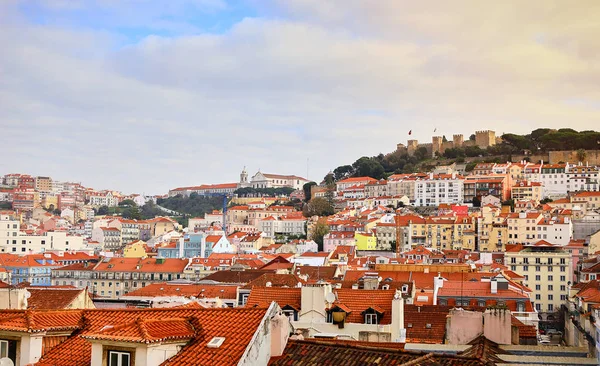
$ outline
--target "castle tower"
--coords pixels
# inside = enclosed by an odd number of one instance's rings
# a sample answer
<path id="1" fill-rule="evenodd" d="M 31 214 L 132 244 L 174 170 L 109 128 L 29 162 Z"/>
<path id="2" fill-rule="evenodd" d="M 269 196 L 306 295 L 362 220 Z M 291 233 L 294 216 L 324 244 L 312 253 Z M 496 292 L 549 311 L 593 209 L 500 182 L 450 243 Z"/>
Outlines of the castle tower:
<path id="1" fill-rule="evenodd" d="M 476 134 L 476 145 L 483 149 L 487 148 L 488 147 L 496 145 L 496 142 L 495 131 L 487 130 L 483 130 L 485 131 L 476 131 L 475 136 Z"/>
<path id="2" fill-rule="evenodd" d="M 248 183 L 248 174 L 246 170 L 245 165 L 240 175 L 240 183 L 244 184 Z"/>
<path id="3" fill-rule="evenodd" d="M 442 149 L 443 139 L 441 136 L 433 136 L 432 139 L 432 156 L 435 155 L 436 152 L 441 153 L 442 153 Z"/>
<path id="4" fill-rule="evenodd" d="M 464 142 L 464 138 L 462 134 L 457 134 L 453 135 L 453 147 L 456 148 L 462 147 Z"/>
<path id="5" fill-rule="evenodd" d="M 407 151 L 409 155 L 412 155 L 417 150 L 418 146 L 418 140 L 408 140 L 407 143 Z"/>

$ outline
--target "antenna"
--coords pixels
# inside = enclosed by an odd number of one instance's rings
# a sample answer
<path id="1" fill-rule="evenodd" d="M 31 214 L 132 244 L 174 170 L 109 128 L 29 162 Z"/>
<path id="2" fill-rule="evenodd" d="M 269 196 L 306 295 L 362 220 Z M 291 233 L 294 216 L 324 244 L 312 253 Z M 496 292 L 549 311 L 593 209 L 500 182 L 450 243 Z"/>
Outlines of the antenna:
<path id="1" fill-rule="evenodd" d="M 307 156 L 307 165 L 306 178 L 308 181 L 309 177 L 309 159 Z"/>

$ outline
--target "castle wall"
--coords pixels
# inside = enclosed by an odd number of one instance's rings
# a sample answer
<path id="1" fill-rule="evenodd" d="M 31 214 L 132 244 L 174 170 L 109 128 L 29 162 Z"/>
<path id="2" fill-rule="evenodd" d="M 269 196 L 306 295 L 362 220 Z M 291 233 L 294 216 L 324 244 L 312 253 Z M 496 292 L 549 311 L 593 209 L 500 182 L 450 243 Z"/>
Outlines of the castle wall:
<path id="1" fill-rule="evenodd" d="M 575 164 L 579 162 L 577 156 L 577 151 L 550 151 L 548 159 L 550 164 L 555 164 L 561 162 L 567 162 Z M 584 162 L 581 163 L 585 164 L 588 163 L 593 165 L 600 164 L 600 150 L 586 150 L 586 158 Z"/>

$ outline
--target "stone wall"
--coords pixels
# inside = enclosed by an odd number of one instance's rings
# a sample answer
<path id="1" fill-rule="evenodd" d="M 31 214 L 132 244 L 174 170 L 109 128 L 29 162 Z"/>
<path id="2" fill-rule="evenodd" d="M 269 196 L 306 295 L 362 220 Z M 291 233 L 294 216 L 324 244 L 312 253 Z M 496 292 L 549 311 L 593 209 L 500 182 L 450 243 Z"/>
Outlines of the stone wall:
<path id="1" fill-rule="evenodd" d="M 563 162 L 578 163 L 577 151 L 549 151 L 549 161 L 552 165 L 561 161 Z M 591 165 L 595 165 L 600 164 L 600 150 L 586 150 L 586 158 L 583 164 L 589 163 Z"/>

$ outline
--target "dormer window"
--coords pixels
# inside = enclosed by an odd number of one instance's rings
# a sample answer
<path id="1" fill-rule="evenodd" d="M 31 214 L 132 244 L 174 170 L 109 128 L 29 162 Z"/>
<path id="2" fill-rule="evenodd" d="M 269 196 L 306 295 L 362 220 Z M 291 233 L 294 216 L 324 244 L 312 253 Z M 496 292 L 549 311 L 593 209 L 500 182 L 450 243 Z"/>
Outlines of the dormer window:
<path id="1" fill-rule="evenodd" d="M 109 350 L 108 353 L 108 366 L 130 366 L 131 364 L 131 352 L 115 351 Z"/>
<path id="2" fill-rule="evenodd" d="M 377 319 L 377 314 L 365 314 L 365 324 L 378 324 Z"/>

